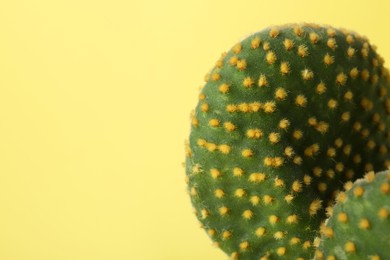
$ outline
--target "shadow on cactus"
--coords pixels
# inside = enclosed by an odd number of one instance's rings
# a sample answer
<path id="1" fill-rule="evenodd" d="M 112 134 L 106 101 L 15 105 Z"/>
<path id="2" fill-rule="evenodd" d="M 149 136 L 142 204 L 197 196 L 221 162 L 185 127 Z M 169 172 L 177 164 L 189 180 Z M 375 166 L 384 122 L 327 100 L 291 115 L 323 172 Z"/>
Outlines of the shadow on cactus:
<path id="1" fill-rule="evenodd" d="M 383 60 L 366 38 L 350 31 L 309 24 L 294 24 L 269 28 L 247 37 L 221 56 L 205 78 L 206 82 L 199 95 L 199 102 L 191 116 L 192 127 L 186 150 L 186 172 L 190 197 L 197 217 L 212 240 L 224 251 L 234 259 L 312 259 L 315 251 L 313 241 L 318 234 L 320 225 L 326 217 L 325 210 L 345 183 L 361 177 L 368 171 L 385 169 L 389 164 L 389 150 L 390 77 Z"/>

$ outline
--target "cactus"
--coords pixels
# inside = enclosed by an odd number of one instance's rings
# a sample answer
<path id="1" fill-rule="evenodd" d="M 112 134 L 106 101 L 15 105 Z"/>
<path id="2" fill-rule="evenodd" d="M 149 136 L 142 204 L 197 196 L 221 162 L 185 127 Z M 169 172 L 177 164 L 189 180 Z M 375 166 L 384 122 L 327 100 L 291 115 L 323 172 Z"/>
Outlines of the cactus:
<path id="1" fill-rule="evenodd" d="M 234 259 L 310 259 L 314 253 L 313 240 L 316 236 L 320 225 L 326 217 L 325 208 L 345 182 L 362 177 L 362 172 L 383 169 L 389 165 L 389 133 L 387 116 L 390 112 L 390 78 L 388 70 L 384 68 L 382 59 L 366 38 L 350 31 L 309 24 L 290 24 L 266 29 L 247 37 L 221 56 L 205 78 L 206 83 L 200 91 L 198 104 L 191 116 L 192 125 L 189 140 L 186 145 L 186 174 L 189 192 L 196 216 L 215 244 Z"/>
<path id="2" fill-rule="evenodd" d="M 347 191 L 339 194 L 335 205 L 330 211 L 331 216 L 321 227 L 321 241 L 318 249 L 316 253 L 318 259 L 358 260 L 362 259 L 379 260 L 390 259 L 390 224 L 390 171 L 376 173 L 372 172 L 366 174 L 365 178 L 357 180 L 353 185 L 349 182 L 345 184 Z"/>

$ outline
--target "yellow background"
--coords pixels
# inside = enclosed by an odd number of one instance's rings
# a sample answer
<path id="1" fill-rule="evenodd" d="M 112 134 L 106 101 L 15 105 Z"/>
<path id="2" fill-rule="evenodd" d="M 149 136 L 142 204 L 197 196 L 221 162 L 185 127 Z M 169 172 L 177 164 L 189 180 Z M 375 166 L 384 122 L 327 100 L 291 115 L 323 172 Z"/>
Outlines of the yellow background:
<path id="1" fill-rule="evenodd" d="M 221 54 L 242 38 L 266 26 L 289 22 L 315 22 L 353 29 L 369 37 L 386 60 L 390 60 L 389 12 L 390 2 L 384 0 L 356 1 L 227 1 L 199 0 L 195 1 L 175 0 L 148 1 L 90 0 L 0 0 L 0 260 L 211 260 L 226 259 L 225 255 L 214 247 L 195 219 L 185 190 L 184 171 L 181 164 L 184 159 L 184 140 L 189 134 L 189 113 L 196 103 L 198 90 L 204 75 Z"/>

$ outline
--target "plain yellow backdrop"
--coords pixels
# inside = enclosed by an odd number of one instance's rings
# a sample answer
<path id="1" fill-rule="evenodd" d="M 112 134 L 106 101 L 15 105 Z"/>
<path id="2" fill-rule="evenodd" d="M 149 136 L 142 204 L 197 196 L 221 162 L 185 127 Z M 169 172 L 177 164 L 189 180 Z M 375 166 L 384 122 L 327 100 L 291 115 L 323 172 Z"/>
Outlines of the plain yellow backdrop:
<path id="1" fill-rule="evenodd" d="M 184 170 L 181 164 L 184 160 L 184 139 L 189 135 L 189 115 L 197 100 L 198 87 L 204 76 L 221 54 L 242 38 L 267 26 L 290 22 L 316 22 L 352 29 L 367 36 L 386 60 L 390 60 L 390 37 L 388 32 L 390 3 L 384 0 L 326 1 L 270 1 L 156 0 L 152 1 L 86 0 L 0 0 L 0 260 L 216 260 L 228 258 L 214 247 L 195 219 L 185 187 Z"/>

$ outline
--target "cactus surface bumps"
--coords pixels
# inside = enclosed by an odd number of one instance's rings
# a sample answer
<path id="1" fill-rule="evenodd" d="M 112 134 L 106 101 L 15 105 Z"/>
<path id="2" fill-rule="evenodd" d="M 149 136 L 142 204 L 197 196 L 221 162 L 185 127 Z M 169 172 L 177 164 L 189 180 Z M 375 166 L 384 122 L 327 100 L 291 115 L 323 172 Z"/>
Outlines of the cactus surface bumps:
<path id="1" fill-rule="evenodd" d="M 233 259 L 310 259 L 314 253 L 313 240 L 321 223 L 325 218 L 325 208 L 345 182 L 359 178 L 366 171 L 384 169 L 389 163 L 389 148 L 390 78 L 381 58 L 367 39 L 349 31 L 310 24 L 296 24 L 269 28 L 247 37 L 221 56 L 205 79 L 206 83 L 200 92 L 198 104 L 191 117 L 192 126 L 189 140 L 186 146 L 186 172 L 189 192 L 196 216 L 213 241 Z"/>
<path id="2" fill-rule="evenodd" d="M 364 179 L 357 180 L 354 184 L 350 183 L 345 184 L 347 192 L 341 192 L 338 197 L 338 201 L 332 210 L 331 216 L 321 228 L 322 237 L 320 246 L 316 254 L 318 260 L 324 259 L 329 260 L 333 259 L 342 260 L 358 260 L 362 259 L 377 260 L 381 260 L 390 259 L 390 180 L 390 171 L 375 173 L 371 172 L 366 175 Z"/>

